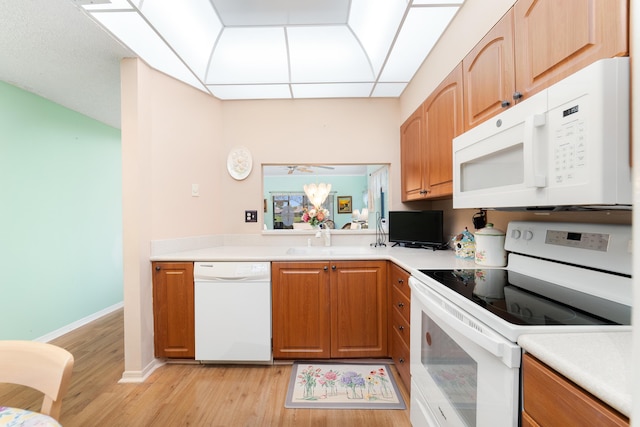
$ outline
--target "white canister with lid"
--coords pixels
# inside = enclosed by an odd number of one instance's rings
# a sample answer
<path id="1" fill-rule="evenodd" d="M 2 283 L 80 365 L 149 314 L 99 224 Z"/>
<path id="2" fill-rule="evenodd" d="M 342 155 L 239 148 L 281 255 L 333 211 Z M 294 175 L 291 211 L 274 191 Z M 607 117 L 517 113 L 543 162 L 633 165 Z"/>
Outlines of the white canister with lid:
<path id="1" fill-rule="evenodd" d="M 478 230 L 475 234 L 476 249 L 475 254 L 475 263 L 480 265 L 500 267 L 506 266 L 507 262 L 507 254 L 504 248 L 505 242 L 505 232 L 501 230 L 494 228 L 492 223 L 487 223 L 485 228 Z"/>

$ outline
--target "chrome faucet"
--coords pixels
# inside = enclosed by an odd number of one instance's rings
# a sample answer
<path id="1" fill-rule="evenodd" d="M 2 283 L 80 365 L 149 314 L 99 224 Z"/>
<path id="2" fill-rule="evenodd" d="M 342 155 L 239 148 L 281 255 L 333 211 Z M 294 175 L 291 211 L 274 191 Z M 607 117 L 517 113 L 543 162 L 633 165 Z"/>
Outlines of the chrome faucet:
<path id="1" fill-rule="evenodd" d="M 324 237 L 324 246 L 331 246 L 331 235 L 329 230 L 330 230 L 327 224 L 320 224 L 320 229 L 316 232 L 315 237 L 317 238 Z"/>

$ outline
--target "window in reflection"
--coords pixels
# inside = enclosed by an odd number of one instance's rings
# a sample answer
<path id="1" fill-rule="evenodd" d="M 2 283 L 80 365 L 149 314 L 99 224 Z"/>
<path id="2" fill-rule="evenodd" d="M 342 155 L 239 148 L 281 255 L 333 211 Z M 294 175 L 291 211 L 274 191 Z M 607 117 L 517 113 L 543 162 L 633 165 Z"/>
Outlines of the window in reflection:
<path id="1" fill-rule="evenodd" d="M 268 228 L 279 229 L 308 229 L 312 227 L 302 221 L 302 215 L 305 208 L 311 208 L 311 204 L 304 192 L 282 192 L 280 193 L 272 193 L 271 196 L 273 201 L 272 205 L 273 219 L 272 227 Z M 336 194 L 331 192 L 323 204 L 324 208 L 328 209 L 330 214 L 328 220 L 334 223 L 334 207 L 333 200 Z"/>

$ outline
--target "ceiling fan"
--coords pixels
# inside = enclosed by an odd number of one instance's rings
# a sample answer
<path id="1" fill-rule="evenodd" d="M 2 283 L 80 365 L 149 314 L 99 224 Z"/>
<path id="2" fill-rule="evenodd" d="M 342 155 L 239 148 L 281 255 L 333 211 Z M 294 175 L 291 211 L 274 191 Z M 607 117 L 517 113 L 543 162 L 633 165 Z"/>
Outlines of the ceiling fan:
<path id="1" fill-rule="evenodd" d="M 308 173 L 312 173 L 314 172 L 311 168 L 335 169 L 334 168 L 334 167 L 319 165 L 287 165 L 288 170 L 287 174 L 293 174 L 295 170 L 296 171 Z"/>

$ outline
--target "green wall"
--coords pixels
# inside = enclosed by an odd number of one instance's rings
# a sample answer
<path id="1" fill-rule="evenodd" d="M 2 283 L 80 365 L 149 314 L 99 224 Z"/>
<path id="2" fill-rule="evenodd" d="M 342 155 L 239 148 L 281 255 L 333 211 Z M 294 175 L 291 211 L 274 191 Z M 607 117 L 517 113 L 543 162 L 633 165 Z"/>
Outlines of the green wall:
<path id="1" fill-rule="evenodd" d="M 35 339 L 61 329 L 123 301 L 121 140 L 120 131 L 6 83 L 0 83 L 0 339 Z"/>

